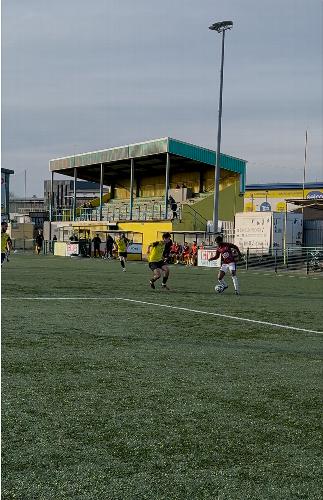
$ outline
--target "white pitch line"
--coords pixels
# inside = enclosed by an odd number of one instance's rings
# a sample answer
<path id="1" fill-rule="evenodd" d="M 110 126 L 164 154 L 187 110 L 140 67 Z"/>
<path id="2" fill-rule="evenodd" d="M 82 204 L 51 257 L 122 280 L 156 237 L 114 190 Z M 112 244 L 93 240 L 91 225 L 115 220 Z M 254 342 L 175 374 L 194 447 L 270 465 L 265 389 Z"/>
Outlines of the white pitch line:
<path id="1" fill-rule="evenodd" d="M 158 307 L 189 312 L 192 313 L 202 314 L 236 320 L 244 322 L 259 324 L 291 330 L 319 334 L 323 334 L 323 332 L 314 330 L 280 324 L 258 320 L 257 320 L 219 313 L 193 309 L 183 307 L 137 300 L 121 297 L 9 297 L 4 298 L 4 300 L 31 300 L 35 301 L 39 300 L 42 301 L 59 300 L 57 301 L 66 300 L 76 301 L 79 300 L 113 300 L 129 302 L 144 305 L 150 305 Z"/>

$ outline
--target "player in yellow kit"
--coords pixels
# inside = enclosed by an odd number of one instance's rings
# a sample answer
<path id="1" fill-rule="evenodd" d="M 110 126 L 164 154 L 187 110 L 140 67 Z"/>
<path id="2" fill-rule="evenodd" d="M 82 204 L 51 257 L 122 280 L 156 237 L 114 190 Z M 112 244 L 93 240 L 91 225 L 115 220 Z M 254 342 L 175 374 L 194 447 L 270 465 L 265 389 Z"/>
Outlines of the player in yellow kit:
<path id="1" fill-rule="evenodd" d="M 148 257 L 149 267 L 153 273 L 153 277 L 149 282 L 152 289 L 155 289 L 155 283 L 163 274 L 162 283 L 162 289 L 170 290 L 169 289 L 166 284 L 169 276 L 169 269 L 166 263 L 164 254 L 165 250 L 165 246 L 170 242 L 170 233 L 164 233 L 161 241 L 156 241 L 150 244 L 148 248 Z"/>
<path id="2" fill-rule="evenodd" d="M 7 222 L 3 221 L 1 224 L 1 267 L 5 259 L 9 260 L 8 255 L 10 251 L 12 248 L 12 244 L 11 239 L 8 233 L 7 232 L 8 226 Z"/>
<path id="3" fill-rule="evenodd" d="M 122 269 L 125 273 L 126 269 L 127 251 L 127 247 L 130 241 L 126 238 L 124 233 L 122 233 L 119 238 L 116 239 L 116 244 L 118 251 L 118 255 Z"/>

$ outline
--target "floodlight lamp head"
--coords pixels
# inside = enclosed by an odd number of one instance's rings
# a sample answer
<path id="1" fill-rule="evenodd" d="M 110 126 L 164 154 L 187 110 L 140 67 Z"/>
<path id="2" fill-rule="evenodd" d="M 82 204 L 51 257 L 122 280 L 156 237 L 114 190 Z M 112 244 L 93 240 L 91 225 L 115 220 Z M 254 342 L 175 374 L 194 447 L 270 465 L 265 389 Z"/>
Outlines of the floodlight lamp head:
<path id="1" fill-rule="evenodd" d="M 216 31 L 219 33 L 224 31 L 233 27 L 233 22 L 231 21 L 223 21 L 221 22 L 217 22 L 208 27 L 210 28 L 208 29 Z"/>

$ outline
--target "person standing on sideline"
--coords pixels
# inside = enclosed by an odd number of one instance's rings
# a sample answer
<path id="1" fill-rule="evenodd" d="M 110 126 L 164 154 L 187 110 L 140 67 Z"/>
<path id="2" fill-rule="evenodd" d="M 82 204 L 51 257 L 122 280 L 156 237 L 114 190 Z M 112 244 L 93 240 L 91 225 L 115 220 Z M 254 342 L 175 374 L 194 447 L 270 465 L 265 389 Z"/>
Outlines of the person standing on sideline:
<path id="1" fill-rule="evenodd" d="M 149 281 L 151 289 L 155 289 L 155 283 L 163 274 L 162 281 L 162 289 L 169 290 L 168 286 L 166 284 L 169 277 L 169 269 L 165 260 L 165 248 L 171 240 L 169 233 L 164 233 L 162 237 L 162 241 L 156 241 L 152 243 L 148 246 L 148 257 L 149 267 L 153 273 L 153 278 Z"/>
<path id="2" fill-rule="evenodd" d="M 218 276 L 218 283 L 223 286 L 224 289 L 228 288 L 227 284 L 224 280 L 225 274 L 230 270 L 235 291 L 236 296 L 240 294 L 239 282 L 236 273 L 236 266 L 235 257 L 233 252 L 237 253 L 239 258 L 242 258 L 241 252 L 237 246 L 231 243 L 224 242 L 222 236 L 217 236 L 215 239 L 218 245 L 215 255 L 209 259 L 209 261 L 216 260 L 221 256 L 221 265 Z"/>
<path id="3" fill-rule="evenodd" d="M 113 251 L 114 241 L 112 237 L 108 234 L 106 238 L 106 258 L 108 259 L 112 259 L 113 257 Z"/>
<path id="4" fill-rule="evenodd" d="M 9 255 L 11 248 L 12 250 L 12 242 L 10 237 L 8 233 L 7 232 L 8 226 L 7 222 L 3 221 L 1 224 L 1 267 L 6 258 L 8 262 L 8 253 Z"/>
<path id="5" fill-rule="evenodd" d="M 123 272 L 127 271 L 126 270 L 127 251 L 127 247 L 130 241 L 126 238 L 124 233 L 122 233 L 119 238 L 116 239 L 116 245 L 118 250 L 118 254 L 120 262 Z"/>
<path id="6" fill-rule="evenodd" d="M 95 259 L 97 255 L 98 253 L 98 257 L 101 257 L 100 248 L 101 242 L 101 238 L 100 238 L 98 233 L 96 233 L 96 235 L 92 240 L 92 242 L 94 246 L 94 251 L 93 255 Z"/>
<path id="7" fill-rule="evenodd" d="M 42 233 L 41 230 L 38 230 L 38 233 L 35 239 L 36 247 L 35 245 L 36 254 L 39 255 L 42 249 L 44 238 Z"/>

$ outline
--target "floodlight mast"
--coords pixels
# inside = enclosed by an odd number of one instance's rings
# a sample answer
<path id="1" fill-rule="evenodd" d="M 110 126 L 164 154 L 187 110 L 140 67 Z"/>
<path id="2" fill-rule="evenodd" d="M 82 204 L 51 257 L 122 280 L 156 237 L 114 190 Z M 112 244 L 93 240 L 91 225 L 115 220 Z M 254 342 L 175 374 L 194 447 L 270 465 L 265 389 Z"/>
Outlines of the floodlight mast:
<path id="1" fill-rule="evenodd" d="M 217 33 L 222 33 L 222 47 L 221 56 L 220 79 L 219 104 L 218 115 L 218 124 L 217 143 L 216 156 L 214 180 L 214 197 L 213 220 L 213 234 L 219 232 L 218 221 L 219 223 L 219 191 L 220 169 L 220 159 L 221 139 L 222 117 L 222 106 L 223 84 L 224 49 L 225 31 L 233 27 L 233 21 L 220 21 L 222 22 L 217 22 L 208 27 L 211 30 L 219 32 Z"/>

